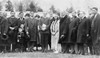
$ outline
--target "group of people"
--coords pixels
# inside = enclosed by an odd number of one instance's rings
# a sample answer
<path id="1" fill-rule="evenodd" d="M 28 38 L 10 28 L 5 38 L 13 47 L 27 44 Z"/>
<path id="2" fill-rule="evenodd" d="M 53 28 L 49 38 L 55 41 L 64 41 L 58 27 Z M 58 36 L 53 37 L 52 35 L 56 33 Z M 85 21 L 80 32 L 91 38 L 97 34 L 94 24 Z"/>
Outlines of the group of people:
<path id="1" fill-rule="evenodd" d="M 89 15 L 87 18 L 84 11 L 74 12 L 70 13 L 73 15 L 71 16 L 69 16 L 69 13 L 60 13 L 60 15 L 58 15 L 58 13 L 53 14 L 49 15 L 46 13 L 43 15 L 36 14 L 35 16 L 33 12 L 31 13 L 26 13 L 24 16 L 23 12 L 20 12 L 18 18 L 15 17 L 15 12 L 11 12 L 11 16 L 8 18 L 7 19 L 5 15 L 0 14 L 0 47 L 1 52 L 3 50 L 2 45 L 7 46 L 7 45 L 11 48 L 7 50 L 10 50 L 12 52 L 19 51 L 23 52 L 24 51 L 32 51 L 30 52 L 41 50 L 43 52 L 48 52 L 49 50 L 54 52 L 55 53 L 65 53 L 78 54 L 87 55 L 85 54 L 90 54 L 94 55 L 95 54 L 99 55 L 100 53 L 100 42 L 99 44 L 100 38 L 100 29 L 99 25 L 100 21 L 100 15 L 98 13 L 98 8 L 94 7 L 90 9 Z"/>

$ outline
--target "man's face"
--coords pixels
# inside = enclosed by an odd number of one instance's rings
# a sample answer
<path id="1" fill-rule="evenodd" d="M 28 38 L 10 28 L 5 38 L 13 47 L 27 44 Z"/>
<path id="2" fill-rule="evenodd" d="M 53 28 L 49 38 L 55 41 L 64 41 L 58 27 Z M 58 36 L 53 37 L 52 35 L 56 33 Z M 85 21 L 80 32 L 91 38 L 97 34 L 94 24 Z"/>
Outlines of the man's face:
<path id="1" fill-rule="evenodd" d="M 23 18 L 23 13 L 21 13 L 20 16 L 20 18 Z"/>
<path id="2" fill-rule="evenodd" d="M 64 18 L 65 16 L 65 14 L 63 12 L 60 17 Z"/>
<path id="3" fill-rule="evenodd" d="M 74 12 L 73 11 L 72 16 L 76 16 L 76 12 Z"/>
<path id="4" fill-rule="evenodd" d="M 93 9 L 91 11 L 92 14 L 96 14 L 97 12 L 97 10 Z"/>
<path id="5" fill-rule="evenodd" d="M 30 17 L 26 16 L 25 19 L 28 19 Z"/>
<path id="6" fill-rule="evenodd" d="M 85 14 L 84 12 L 80 12 L 80 13 L 79 17 L 82 18 L 86 15 Z"/>
<path id="7" fill-rule="evenodd" d="M 3 13 L 3 17 L 7 18 L 5 17 L 7 17 L 7 13 Z"/>
<path id="8" fill-rule="evenodd" d="M 59 17 L 56 16 L 53 18 L 57 19 Z"/>
<path id="9" fill-rule="evenodd" d="M 34 18 L 38 20 L 38 17 L 36 17 Z"/>
<path id="10" fill-rule="evenodd" d="M 15 13 L 13 12 L 11 12 L 11 16 L 15 16 Z"/>

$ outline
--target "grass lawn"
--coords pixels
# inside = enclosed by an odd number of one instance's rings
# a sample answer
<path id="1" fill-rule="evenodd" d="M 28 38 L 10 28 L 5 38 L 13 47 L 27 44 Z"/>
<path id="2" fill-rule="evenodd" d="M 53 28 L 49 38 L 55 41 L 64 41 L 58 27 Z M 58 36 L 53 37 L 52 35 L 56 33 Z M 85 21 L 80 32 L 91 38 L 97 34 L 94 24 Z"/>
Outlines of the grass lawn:
<path id="1" fill-rule="evenodd" d="M 82 55 L 68 54 L 60 54 L 62 53 L 55 54 L 50 52 L 46 53 L 38 52 L 24 52 L 22 53 L 0 53 L 0 58 L 100 58 L 100 56 L 92 55 L 93 56 L 89 55 L 84 55 L 86 56 Z"/>

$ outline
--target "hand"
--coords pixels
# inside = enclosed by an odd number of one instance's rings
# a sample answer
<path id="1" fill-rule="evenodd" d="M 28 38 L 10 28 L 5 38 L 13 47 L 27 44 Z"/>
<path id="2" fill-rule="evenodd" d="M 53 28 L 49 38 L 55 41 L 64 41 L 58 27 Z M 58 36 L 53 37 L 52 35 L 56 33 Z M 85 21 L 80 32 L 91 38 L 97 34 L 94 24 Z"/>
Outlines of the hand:
<path id="1" fill-rule="evenodd" d="M 89 35 L 90 34 L 87 34 L 87 38 Z"/>
<path id="2" fill-rule="evenodd" d="M 26 32 L 26 34 L 29 34 L 29 32 Z"/>
<path id="3" fill-rule="evenodd" d="M 6 35 L 6 33 L 2 34 L 5 35 Z"/>
<path id="4" fill-rule="evenodd" d="M 14 28 L 12 27 L 9 28 L 12 30 L 14 30 Z"/>
<path id="5" fill-rule="evenodd" d="M 1 35 L 1 31 L 0 33 Z"/>
<path id="6" fill-rule="evenodd" d="M 61 38 L 64 38 L 64 35 L 61 35 Z"/>

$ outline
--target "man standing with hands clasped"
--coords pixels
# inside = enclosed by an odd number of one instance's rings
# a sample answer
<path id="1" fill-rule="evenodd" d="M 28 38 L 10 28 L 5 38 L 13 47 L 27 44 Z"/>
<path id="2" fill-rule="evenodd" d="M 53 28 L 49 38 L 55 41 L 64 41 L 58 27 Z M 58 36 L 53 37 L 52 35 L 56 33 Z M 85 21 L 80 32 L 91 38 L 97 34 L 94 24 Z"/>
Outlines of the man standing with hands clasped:
<path id="1" fill-rule="evenodd" d="M 92 45 L 93 49 L 92 52 L 94 52 L 92 53 L 97 55 L 100 54 L 100 14 L 98 14 L 98 8 L 94 7 L 91 9 L 93 16 L 91 19 L 92 20 L 91 23 L 91 35 L 92 41 L 93 47 Z"/>

